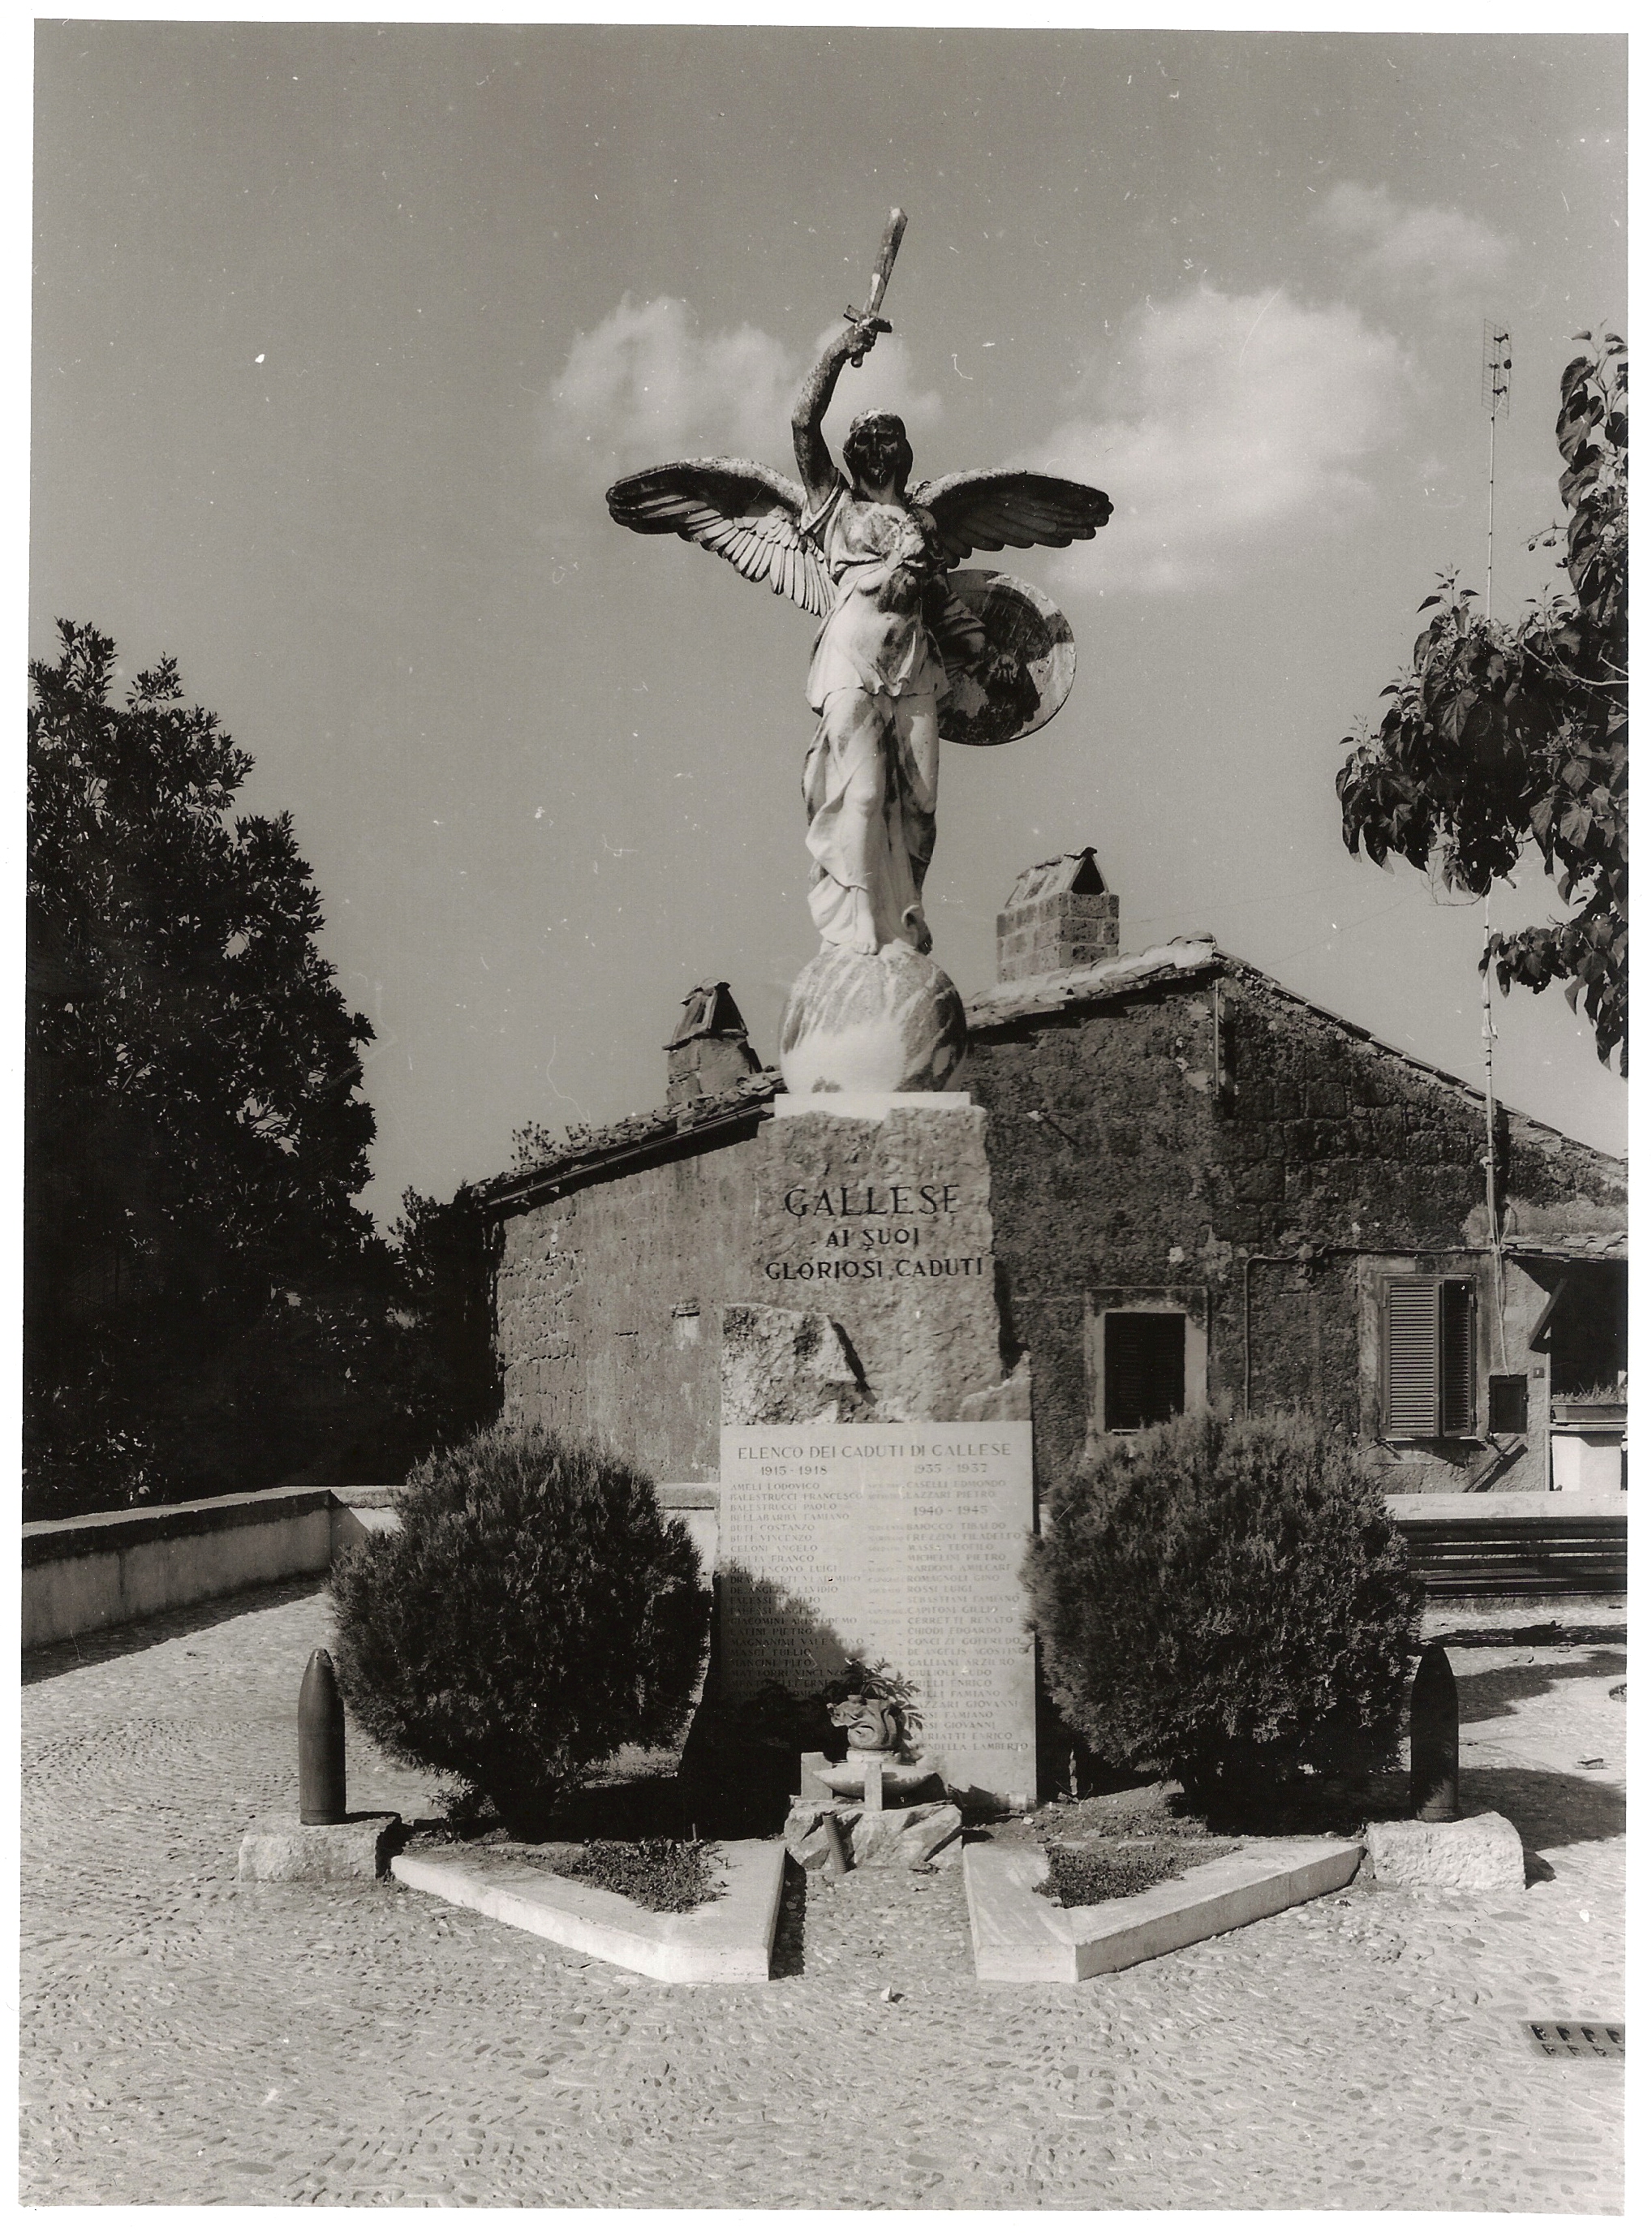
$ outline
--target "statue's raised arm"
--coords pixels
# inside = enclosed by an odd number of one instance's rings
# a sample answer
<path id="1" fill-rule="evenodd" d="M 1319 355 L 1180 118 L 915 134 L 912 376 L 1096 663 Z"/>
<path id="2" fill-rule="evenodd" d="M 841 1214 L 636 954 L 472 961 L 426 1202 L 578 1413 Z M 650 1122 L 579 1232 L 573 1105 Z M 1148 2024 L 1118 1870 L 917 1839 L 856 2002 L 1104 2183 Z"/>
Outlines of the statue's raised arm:
<path id="1" fill-rule="evenodd" d="M 846 363 L 859 364 L 875 343 L 878 333 L 891 331 L 886 320 L 876 319 L 865 322 L 854 321 L 832 339 L 800 392 L 793 417 L 793 450 L 811 515 L 830 500 L 838 484 L 838 474 L 822 432 L 822 424 Z"/>
<path id="2" fill-rule="evenodd" d="M 865 306 L 860 313 L 846 310 L 847 328 L 830 343 L 800 392 L 793 417 L 794 452 L 812 513 L 826 503 L 835 488 L 836 473 L 822 435 L 822 424 L 845 362 L 859 366 L 879 334 L 892 330 L 879 314 L 907 221 L 903 210 L 893 207 L 883 233 Z"/>

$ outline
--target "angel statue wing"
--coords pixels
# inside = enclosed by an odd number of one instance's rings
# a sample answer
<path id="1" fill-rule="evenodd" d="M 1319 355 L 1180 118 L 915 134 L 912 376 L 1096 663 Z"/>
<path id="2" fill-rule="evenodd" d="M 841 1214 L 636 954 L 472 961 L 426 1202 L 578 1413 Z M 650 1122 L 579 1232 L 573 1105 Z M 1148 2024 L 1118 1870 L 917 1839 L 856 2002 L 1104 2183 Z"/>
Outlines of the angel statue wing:
<path id="1" fill-rule="evenodd" d="M 911 503 L 929 510 L 951 561 L 956 565 L 977 549 L 997 550 L 1006 545 L 1064 547 L 1075 540 L 1089 540 L 1109 518 L 1114 509 L 1107 495 L 1083 483 L 1030 471 L 988 470 L 962 471 L 921 483 L 912 492 Z"/>
<path id="2" fill-rule="evenodd" d="M 615 522 L 645 536 L 674 533 L 729 560 L 748 581 L 767 581 L 773 594 L 786 595 L 808 613 L 822 618 L 833 604 L 833 588 L 821 556 L 799 530 L 806 495 L 800 485 L 766 465 L 746 460 L 719 458 L 673 463 L 647 470 L 618 481 L 607 492 L 608 507 Z"/>

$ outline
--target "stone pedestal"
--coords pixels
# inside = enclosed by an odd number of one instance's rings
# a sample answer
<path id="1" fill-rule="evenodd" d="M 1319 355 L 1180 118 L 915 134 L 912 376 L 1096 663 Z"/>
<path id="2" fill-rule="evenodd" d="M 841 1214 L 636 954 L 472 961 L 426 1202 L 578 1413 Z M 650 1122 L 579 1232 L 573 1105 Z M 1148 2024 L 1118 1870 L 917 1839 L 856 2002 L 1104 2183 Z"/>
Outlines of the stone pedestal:
<path id="1" fill-rule="evenodd" d="M 294 1814 L 259 1819 L 244 1833 L 239 1851 L 237 1878 L 242 1880 L 321 1882 L 372 1881 L 386 1874 L 390 1854 L 399 1841 L 402 1821 L 398 1814 L 359 1812 L 336 1825 L 305 1825 Z"/>
<path id="2" fill-rule="evenodd" d="M 1524 1847 L 1517 1827 L 1503 1815 L 1490 1812 L 1450 1822 L 1372 1822 L 1363 1835 L 1373 1878 L 1380 1885 L 1439 1888 L 1484 1893 L 1524 1891 L 1526 1882 Z"/>
<path id="3" fill-rule="evenodd" d="M 735 1426 L 756 1420 L 868 1418 L 887 1423 L 986 1418 L 1006 1374 L 996 1292 L 984 1114 L 961 1095 L 787 1096 L 760 1137 L 754 1253 L 747 1305 L 834 1327 L 863 1388 L 841 1394 L 835 1410 L 788 1413 L 773 1409 L 788 1397 L 786 1373 L 771 1391 L 729 1385 L 741 1366 L 741 1347 L 725 1327 L 723 1422 Z"/>
<path id="4" fill-rule="evenodd" d="M 790 1099 L 761 1139 L 751 1301 L 725 1309 L 719 1572 L 721 1699 L 732 1707 L 770 1681 L 805 1694 L 839 1674 L 847 1658 L 887 1664 L 917 1689 L 923 1753 L 938 1756 L 952 1790 L 1020 1802 L 1035 1792 L 1033 1660 L 1018 1573 L 1034 1519 L 1028 1385 L 1004 1360 L 996 1292 L 984 1114 L 959 1095 Z"/>

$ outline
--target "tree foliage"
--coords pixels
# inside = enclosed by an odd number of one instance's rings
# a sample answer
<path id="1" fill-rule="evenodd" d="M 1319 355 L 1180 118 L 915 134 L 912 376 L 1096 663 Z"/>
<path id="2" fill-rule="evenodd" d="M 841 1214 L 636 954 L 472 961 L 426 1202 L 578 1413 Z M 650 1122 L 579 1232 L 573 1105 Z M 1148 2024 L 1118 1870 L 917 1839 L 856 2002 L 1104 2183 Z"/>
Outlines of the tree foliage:
<path id="1" fill-rule="evenodd" d="M 403 1330 L 405 1367 L 396 1385 L 404 1412 L 409 1462 L 464 1441 L 497 1417 L 503 1394 L 493 1338 L 492 1281 L 495 1244 L 477 1190 L 463 1183 L 446 1201 L 406 1188 L 390 1239 L 397 1274 L 396 1323 Z"/>
<path id="2" fill-rule="evenodd" d="M 348 1008 L 317 944 L 322 907 L 287 817 L 231 813 L 251 764 L 210 712 L 186 702 L 174 661 L 165 659 L 115 698 L 115 646 L 91 627 L 60 622 L 60 658 L 31 662 L 28 736 L 28 977 L 26 1000 L 25 1456 L 32 1511 L 56 1512 L 274 1481 L 371 1433 L 378 1404 L 372 1384 L 394 1266 L 353 1197 L 366 1182 L 374 1118 L 360 1088 L 369 1021 Z"/>
<path id="3" fill-rule="evenodd" d="M 1472 594 L 1448 576 L 1419 610 L 1432 613 L 1405 673 L 1385 689 L 1392 701 L 1375 734 L 1343 740 L 1353 748 L 1337 778 L 1346 845 L 1381 865 L 1392 852 L 1420 869 L 1437 860 L 1448 885 L 1480 896 L 1512 871 L 1526 844 L 1535 842 L 1570 913 L 1566 919 L 1495 936 L 1487 952 L 1504 993 L 1515 983 L 1539 991 L 1558 978 L 1593 1024 L 1600 1060 L 1628 1069 L 1628 352 L 1622 340 L 1609 332 L 1565 368 L 1556 434 L 1563 463 L 1564 563 L 1570 591 L 1530 607 L 1517 622 L 1497 621 L 1476 609 Z"/>
<path id="4" fill-rule="evenodd" d="M 211 713 L 187 703 L 172 660 L 139 675 L 117 704 L 115 645 L 94 628 L 60 622 L 60 659 L 30 666 L 25 1243 L 25 1499 L 31 1517 L 299 1480 L 398 1480 L 426 1452 L 460 1441 L 497 1412 L 489 1247 L 479 1199 L 464 1186 L 446 1203 L 409 1191 L 388 1240 L 352 1199 L 366 1181 L 374 1120 L 360 1084 L 370 1022 L 347 1007 L 318 944 L 322 907 L 288 818 L 232 813 L 251 765 Z"/>

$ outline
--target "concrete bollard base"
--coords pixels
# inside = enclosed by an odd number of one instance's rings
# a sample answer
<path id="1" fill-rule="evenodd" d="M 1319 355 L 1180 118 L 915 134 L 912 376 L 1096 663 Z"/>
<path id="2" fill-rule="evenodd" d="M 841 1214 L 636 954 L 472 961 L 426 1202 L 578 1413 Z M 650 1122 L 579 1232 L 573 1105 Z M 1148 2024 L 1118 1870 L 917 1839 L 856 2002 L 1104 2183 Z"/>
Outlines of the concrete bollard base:
<path id="1" fill-rule="evenodd" d="M 1509 1819 L 1495 1812 L 1485 1812 L 1447 1823 L 1372 1822 L 1363 1833 L 1372 1876 L 1378 1885 L 1453 1889 L 1472 1892 L 1524 1891 L 1526 1881 L 1524 1851 L 1519 1832 Z"/>
<path id="2" fill-rule="evenodd" d="M 295 1815 L 260 1818 L 247 1830 L 240 1843 L 237 1874 L 239 1880 L 305 1882 L 308 1883 L 370 1882 L 387 1875 L 390 1855 L 398 1845 L 402 1819 L 398 1813 L 356 1813 L 337 1825 L 303 1825 Z"/>

